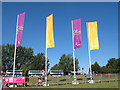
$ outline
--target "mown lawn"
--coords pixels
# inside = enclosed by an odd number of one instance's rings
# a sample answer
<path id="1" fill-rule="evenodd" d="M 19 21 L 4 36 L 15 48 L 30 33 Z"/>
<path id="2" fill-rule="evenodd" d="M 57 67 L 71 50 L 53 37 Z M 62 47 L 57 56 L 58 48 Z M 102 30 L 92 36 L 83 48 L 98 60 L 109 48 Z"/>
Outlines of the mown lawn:
<path id="1" fill-rule="evenodd" d="M 74 79 L 74 78 L 69 76 L 65 77 L 66 76 L 62 77 L 48 77 L 48 82 L 52 84 L 58 83 L 56 84 L 63 83 L 68 83 L 73 81 Z M 102 76 L 96 76 L 92 78 L 94 78 L 94 80 L 108 80 L 109 82 L 109 79 L 116 79 L 119 77 L 111 76 L 109 77 L 107 76 L 108 77 L 104 76 L 100 77 Z M 29 80 L 28 84 L 30 85 L 34 85 L 37 84 L 38 80 L 37 82 L 37 77 L 30 77 Z M 78 76 L 76 77 L 79 82 L 84 82 L 87 81 L 85 82 L 89 81 L 87 80 L 91 78 L 89 76 L 85 77 Z"/>
<path id="2" fill-rule="evenodd" d="M 113 82 L 109 82 L 95 83 L 92 84 L 88 83 L 82 83 L 77 85 L 69 84 L 59 85 L 45 86 L 36 86 L 22 87 L 16 87 L 19 88 L 118 88 L 118 81 L 111 81 Z"/>

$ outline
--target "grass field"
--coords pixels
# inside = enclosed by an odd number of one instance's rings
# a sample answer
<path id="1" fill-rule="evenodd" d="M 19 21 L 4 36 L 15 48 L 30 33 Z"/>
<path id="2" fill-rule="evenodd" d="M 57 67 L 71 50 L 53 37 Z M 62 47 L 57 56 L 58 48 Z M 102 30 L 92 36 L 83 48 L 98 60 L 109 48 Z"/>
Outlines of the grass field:
<path id="1" fill-rule="evenodd" d="M 95 83 L 92 84 L 88 83 L 83 83 L 76 85 L 70 84 L 58 85 L 44 86 L 36 86 L 22 87 L 16 87 L 19 88 L 118 88 L 118 81 L 111 81 L 113 82 L 109 82 Z"/>
<path id="2" fill-rule="evenodd" d="M 27 84 L 28 86 L 27 87 L 23 87 L 23 84 L 18 84 L 18 87 L 15 87 L 19 89 L 22 88 L 28 88 L 26 89 L 31 88 L 118 88 L 118 80 L 120 85 L 120 79 L 117 77 L 120 77 L 120 76 L 114 75 L 116 76 L 107 76 L 101 75 L 103 76 L 99 75 L 96 75 L 98 76 L 94 76 L 93 79 L 93 80 L 96 82 L 92 84 L 88 83 L 88 81 L 90 78 L 89 76 L 85 77 L 79 76 L 76 77 L 80 84 L 76 85 L 71 84 L 74 79 L 74 78 L 70 76 L 54 77 L 48 77 L 48 84 L 49 82 L 50 86 L 39 86 L 37 85 L 38 81 L 38 77 L 25 77 L 29 79 L 27 80 L 25 85 Z"/>
<path id="3" fill-rule="evenodd" d="M 62 77 L 48 77 L 48 82 L 51 84 L 65 84 L 70 83 L 75 79 L 72 77 L 68 76 L 64 76 Z M 113 76 L 107 77 L 109 76 L 105 77 L 107 76 L 102 76 L 102 78 L 99 74 L 98 76 L 94 76 L 93 78 L 96 82 L 96 80 L 100 81 L 99 80 L 105 81 L 106 79 L 108 81 L 112 79 L 116 79 L 115 80 L 119 78 L 116 76 L 117 77 Z M 75 77 L 77 78 L 77 82 L 78 80 L 81 84 L 82 83 L 88 82 L 88 81 L 90 78 L 90 76 L 85 77 L 79 76 Z M 31 85 L 36 85 L 37 83 L 37 77 L 30 77 L 29 80 L 28 84 Z"/>

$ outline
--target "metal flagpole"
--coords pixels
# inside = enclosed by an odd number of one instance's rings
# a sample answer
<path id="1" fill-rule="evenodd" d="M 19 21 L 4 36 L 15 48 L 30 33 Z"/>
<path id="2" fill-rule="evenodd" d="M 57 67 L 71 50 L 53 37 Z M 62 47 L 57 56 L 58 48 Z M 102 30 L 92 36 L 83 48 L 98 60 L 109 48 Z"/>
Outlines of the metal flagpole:
<path id="1" fill-rule="evenodd" d="M 16 44 L 17 38 L 17 34 L 18 22 L 19 15 L 17 15 L 17 22 L 16 31 L 15 44 L 15 49 L 14 54 L 14 58 L 13 71 L 13 76 L 14 78 L 15 70 L 15 65 L 16 53 Z"/>
<path id="2" fill-rule="evenodd" d="M 45 82 L 47 86 L 47 49 L 46 47 L 46 52 L 45 63 L 45 74 L 46 72 L 45 78 Z"/>
<path id="3" fill-rule="evenodd" d="M 73 57 L 74 69 L 74 81 L 76 81 L 76 77 L 75 70 L 75 54 L 74 53 L 75 49 L 73 49 Z"/>
<path id="4" fill-rule="evenodd" d="M 73 29 L 73 21 L 72 23 L 72 31 L 73 43 L 73 58 L 74 70 L 74 81 L 76 81 L 76 77 L 75 70 L 75 55 L 74 50 L 75 52 L 74 46 L 74 42 Z"/>
<path id="5" fill-rule="evenodd" d="M 90 51 L 89 40 L 89 36 L 88 38 L 88 47 L 89 53 L 89 57 L 90 69 L 90 75 L 92 81 L 92 73 L 91 64 L 91 60 Z M 86 22 L 87 30 L 87 37 L 88 35 L 88 26 Z"/>
<path id="6" fill-rule="evenodd" d="M 46 72 L 45 79 L 45 86 L 47 86 L 47 35 L 46 38 L 46 44 L 45 57 L 45 74 Z M 47 30 L 46 31 L 46 36 L 47 34 Z M 47 23 L 47 19 L 46 17 L 46 21 Z M 47 28 L 47 24 L 46 27 Z"/>
<path id="7" fill-rule="evenodd" d="M 89 51 L 89 57 L 90 69 L 90 75 L 92 81 L 92 74 L 91 63 L 91 59 L 90 52 L 90 48 Z"/>

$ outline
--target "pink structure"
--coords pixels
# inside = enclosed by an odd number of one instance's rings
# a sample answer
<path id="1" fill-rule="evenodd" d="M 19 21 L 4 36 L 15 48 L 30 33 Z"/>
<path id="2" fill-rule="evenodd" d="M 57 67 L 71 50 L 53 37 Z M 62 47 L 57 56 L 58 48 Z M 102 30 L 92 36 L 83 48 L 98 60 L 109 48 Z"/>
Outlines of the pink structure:
<path id="1" fill-rule="evenodd" d="M 5 77 L 3 80 L 3 85 L 6 84 L 14 84 L 21 83 L 25 83 L 25 77 Z"/>

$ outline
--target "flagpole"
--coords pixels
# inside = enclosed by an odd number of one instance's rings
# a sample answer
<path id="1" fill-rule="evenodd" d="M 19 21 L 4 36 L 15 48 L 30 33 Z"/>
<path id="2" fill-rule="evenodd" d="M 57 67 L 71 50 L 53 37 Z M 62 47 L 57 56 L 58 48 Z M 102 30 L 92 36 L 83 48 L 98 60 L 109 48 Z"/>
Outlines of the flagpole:
<path id="1" fill-rule="evenodd" d="M 75 49 L 73 49 L 73 57 L 74 69 L 74 81 L 76 81 L 76 77 L 75 70 L 75 54 L 74 53 Z"/>
<path id="2" fill-rule="evenodd" d="M 16 31 L 15 44 L 15 49 L 14 54 L 14 58 L 13 71 L 13 78 L 15 75 L 14 76 L 15 73 L 15 65 L 16 53 L 16 44 L 17 34 L 18 22 L 19 15 L 17 15 L 17 20 Z"/>
<path id="3" fill-rule="evenodd" d="M 47 30 L 46 31 L 46 43 L 45 56 L 45 74 L 46 72 L 45 79 L 45 83 L 47 87 Z M 46 21 L 47 23 L 47 19 L 46 17 Z M 47 28 L 47 24 L 46 27 Z"/>
<path id="4" fill-rule="evenodd" d="M 45 62 L 45 74 L 46 72 L 45 78 L 45 82 L 47 86 L 47 49 L 46 47 L 46 51 Z"/>
<path id="5" fill-rule="evenodd" d="M 73 21 L 72 24 L 72 31 L 73 43 L 73 58 L 74 70 L 74 81 L 76 81 L 76 77 L 75 70 L 75 54 L 74 43 L 73 30 Z"/>
<path id="6" fill-rule="evenodd" d="M 90 75 L 92 81 L 92 75 L 91 62 L 91 58 L 90 51 L 89 40 L 89 36 L 88 38 L 88 46 L 89 54 L 89 58 L 90 70 Z M 87 37 L 88 35 L 88 27 L 86 22 L 87 30 Z"/>
<path id="7" fill-rule="evenodd" d="M 92 81 L 92 73 L 91 64 L 91 60 L 90 49 L 89 50 L 89 57 L 90 69 L 90 75 Z"/>

